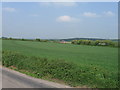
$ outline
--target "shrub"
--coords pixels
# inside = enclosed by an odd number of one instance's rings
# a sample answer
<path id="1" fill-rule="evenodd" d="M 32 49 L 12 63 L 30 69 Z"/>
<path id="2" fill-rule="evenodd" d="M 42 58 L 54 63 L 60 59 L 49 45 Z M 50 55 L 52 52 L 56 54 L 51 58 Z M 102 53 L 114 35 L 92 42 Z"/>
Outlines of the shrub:
<path id="1" fill-rule="evenodd" d="M 52 78 L 59 79 L 63 81 L 72 86 L 76 86 L 85 85 L 92 87 L 96 87 L 111 88 L 109 87 L 114 88 L 118 87 L 117 84 L 117 78 L 112 78 L 113 75 L 114 77 L 114 73 L 111 73 L 107 71 L 106 70 L 94 65 L 79 65 L 79 66 L 71 62 L 68 62 L 64 60 L 48 60 L 47 58 L 31 57 L 25 56 L 20 54 L 20 53 L 8 51 L 4 51 L 2 52 L 3 56 L 3 62 L 2 64 L 7 67 L 14 66 L 19 70 L 24 70 L 29 72 L 33 74 L 34 74 L 34 76 L 39 78 L 43 78 L 50 75 L 51 77 Z"/>
<path id="2" fill-rule="evenodd" d="M 20 40 L 25 41 L 25 39 L 23 38 Z"/>
<path id="3" fill-rule="evenodd" d="M 36 41 L 42 41 L 40 39 L 36 38 Z"/>
<path id="4" fill-rule="evenodd" d="M 119 47 L 118 42 L 114 42 L 109 40 L 94 40 L 96 41 L 90 40 L 74 40 L 70 43 L 78 45 L 85 45 L 98 46 L 107 46 L 118 47 L 118 45 Z"/>

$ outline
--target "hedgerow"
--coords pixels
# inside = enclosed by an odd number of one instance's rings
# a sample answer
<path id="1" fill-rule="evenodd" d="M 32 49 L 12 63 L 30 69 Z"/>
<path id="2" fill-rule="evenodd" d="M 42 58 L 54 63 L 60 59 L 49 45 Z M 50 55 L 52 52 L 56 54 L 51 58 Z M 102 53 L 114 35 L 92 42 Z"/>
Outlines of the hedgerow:
<path id="1" fill-rule="evenodd" d="M 115 47 L 119 47 L 119 43 L 118 42 L 114 42 L 110 40 L 74 40 L 70 43 L 78 45 L 85 45 L 98 46 L 106 46 Z"/>
<path id="2" fill-rule="evenodd" d="M 113 78 L 114 74 L 104 69 L 105 68 L 98 67 L 94 65 L 79 65 L 79 66 L 71 62 L 68 62 L 64 60 L 50 60 L 46 58 L 32 57 L 25 56 L 19 53 L 15 52 L 7 51 L 3 51 L 2 54 L 2 62 L 3 66 L 9 67 L 13 66 L 17 68 L 18 71 L 23 70 L 28 71 L 30 73 L 34 74 L 35 77 L 39 78 L 43 78 L 48 76 L 52 76 L 48 78 L 54 79 L 58 79 L 63 81 L 67 84 L 71 85 L 72 86 L 84 86 L 84 85 L 89 87 L 100 88 L 117 88 L 118 86 L 117 76 L 116 78 Z"/>

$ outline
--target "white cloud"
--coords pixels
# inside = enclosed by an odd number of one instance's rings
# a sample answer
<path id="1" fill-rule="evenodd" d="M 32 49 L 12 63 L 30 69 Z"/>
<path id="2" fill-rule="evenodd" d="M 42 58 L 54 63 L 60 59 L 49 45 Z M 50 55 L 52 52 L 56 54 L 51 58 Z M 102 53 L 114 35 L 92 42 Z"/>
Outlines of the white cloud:
<path id="1" fill-rule="evenodd" d="M 2 9 L 5 11 L 10 12 L 15 12 L 17 10 L 14 8 L 6 7 Z"/>
<path id="2" fill-rule="evenodd" d="M 100 14 L 98 14 L 90 12 L 85 12 L 84 11 L 83 16 L 88 17 L 94 18 L 99 17 L 109 16 L 113 16 L 116 15 L 112 12 L 110 11 L 106 11 Z"/>
<path id="3" fill-rule="evenodd" d="M 40 2 L 40 5 L 45 6 L 68 6 L 69 7 L 78 5 L 75 3 L 77 2 Z"/>
<path id="4" fill-rule="evenodd" d="M 115 14 L 113 12 L 109 11 L 105 12 L 103 12 L 105 16 L 114 16 Z"/>
<path id="5" fill-rule="evenodd" d="M 56 19 L 56 21 L 61 22 L 78 22 L 80 20 L 78 19 L 70 16 L 64 15 L 66 16 L 61 16 Z"/>
<path id="6" fill-rule="evenodd" d="M 96 18 L 94 17 L 99 17 L 101 16 L 96 14 L 96 13 L 89 12 L 85 12 L 84 11 L 83 16 L 87 17 Z"/>

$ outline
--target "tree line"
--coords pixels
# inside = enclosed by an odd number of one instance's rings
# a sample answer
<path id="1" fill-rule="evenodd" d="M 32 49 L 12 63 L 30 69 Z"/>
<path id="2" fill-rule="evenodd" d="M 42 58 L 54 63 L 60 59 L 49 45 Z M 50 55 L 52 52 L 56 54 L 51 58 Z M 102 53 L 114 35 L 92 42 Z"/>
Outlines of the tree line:
<path id="1" fill-rule="evenodd" d="M 72 39 L 71 44 L 80 45 L 85 45 L 98 46 L 105 46 L 118 47 L 120 46 L 120 42 L 119 44 L 118 41 L 104 40 L 73 40 Z M 27 41 L 31 41 L 44 42 L 58 42 L 60 41 L 50 40 L 46 40 L 37 38 L 35 39 L 25 39 L 23 38 L 19 39 L 13 38 L 9 37 L 11 38 L 3 38 L 1 39 L 8 40 L 14 40 Z"/>
<path id="2" fill-rule="evenodd" d="M 1 38 L 4 40 L 14 40 L 27 41 L 36 41 L 43 42 L 47 42 L 49 40 L 38 39 L 40 38 L 32 39 L 28 39 L 20 38 L 22 39 L 18 38 L 20 39 L 9 37 L 11 38 Z"/>
<path id="3" fill-rule="evenodd" d="M 114 42 L 110 40 L 72 40 L 71 44 L 72 42 L 72 44 L 81 45 L 85 45 L 98 46 L 105 46 L 118 47 L 118 45 L 119 47 L 118 42 Z"/>

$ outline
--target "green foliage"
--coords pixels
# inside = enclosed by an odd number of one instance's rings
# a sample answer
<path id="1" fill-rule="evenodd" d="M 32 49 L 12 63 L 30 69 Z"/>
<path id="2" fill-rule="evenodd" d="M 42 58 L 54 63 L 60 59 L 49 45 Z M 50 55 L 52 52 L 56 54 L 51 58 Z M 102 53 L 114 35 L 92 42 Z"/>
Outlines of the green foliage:
<path id="1" fill-rule="evenodd" d="M 104 47 L 84 45 L 64 44 L 55 43 L 49 42 L 35 42 L 37 41 L 32 42 L 17 40 L 2 40 L 2 50 L 5 50 L 4 54 L 3 55 L 4 60 L 2 61 L 4 62 L 3 64 L 7 66 L 16 65 L 14 66 L 21 70 L 22 69 L 28 71 L 29 74 L 39 78 L 44 78 L 48 77 L 55 78 L 62 80 L 69 84 L 73 86 L 78 85 L 89 85 L 89 83 L 91 87 L 116 87 L 117 80 L 116 78 L 118 74 L 117 75 L 118 61 L 118 48 L 108 47 Z M 65 66 L 70 67 L 72 69 L 65 69 L 61 68 L 59 67 L 63 67 L 65 68 Z M 7 54 L 6 50 L 13 51 Z M 94 67 L 98 68 L 97 69 L 97 71 L 95 71 Z M 94 74 L 91 73 L 95 73 L 96 76 L 94 76 Z M 69 65 L 67 66 L 67 63 L 69 63 Z M 60 71 L 58 72 L 58 74 L 56 70 Z M 84 73 L 79 73 L 81 72 L 86 72 Z M 78 75 L 79 77 L 81 79 L 78 79 Z M 20 52 L 16 54 L 16 52 Z M 105 79 L 103 78 L 101 77 L 105 77 Z M 90 42 L 93 43 L 94 45 L 94 42 Z M 6 59 L 4 58 L 5 56 L 6 58 Z M 10 59 L 11 58 L 12 58 L 14 59 Z M 5 63 L 7 62 L 8 64 Z M 73 63 L 75 64 L 70 64 Z M 66 75 L 65 73 L 66 71 Z"/>
<path id="2" fill-rule="evenodd" d="M 97 46 L 81 45 L 67 44 L 63 44 L 48 42 L 31 42 L 27 41 L 11 40 L 2 40 L 2 50 L 7 50 L 20 52 L 22 54 L 26 56 L 30 56 L 43 57 L 49 58 L 49 60 L 56 59 L 63 59 L 69 62 L 69 61 L 75 63 L 79 65 L 80 64 L 87 65 L 92 64 L 97 65 L 104 68 L 109 70 L 112 71 L 116 72 L 117 71 L 118 55 L 118 50 L 117 48 L 109 47 L 101 47 Z"/>
<path id="3" fill-rule="evenodd" d="M 33 75 L 34 73 L 34 76 L 39 78 L 43 78 L 47 76 L 51 76 L 51 78 L 53 78 L 61 80 L 72 86 L 74 86 L 87 85 L 88 87 L 103 88 L 114 88 L 118 87 L 117 84 L 117 78 L 113 78 L 114 73 L 112 73 L 104 69 L 94 65 L 79 65 L 79 66 L 71 62 L 68 62 L 64 60 L 58 60 L 60 59 L 54 60 L 49 60 L 46 58 L 34 57 L 26 56 L 22 55 L 19 53 L 8 51 L 4 51 L 2 52 L 3 56 L 3 62 L 2 64 L 7 67 L 13 66 L 17 68 L 20 72 L 20 70 L 24 70 L 29 72 Z"/>
<path id="4" fill-rule="evenodd" d="M 44 40 L 36 38 L 36 41 L 43 42 L 47 42 L 49 40 Z"/>
<path id="5" fill-rule="evenodd" d="M 12 40 L 12 37 L 8 38 L 11 40 Z"/>
<path id="6" fill-rule="evenodd" d="M 101 41 L 97 40 L 95 42 L 95 46 L 98 46 L 100 42 Z"/>
<path id="7" fill-rule="evenodd" d="M 15 40 L 19 41 L 17 40 L 22 41 L 31 41 L 44 42 L 48 42 L 50 40 L 44 40 L 37 38 L 35 40 L 31 39 L 23 39 L 25 38 L 19 39 L 13 38 L 9 37 L 11 38 L 5 38 L 2 40 Z"/>
<path id="8" fill-rule="evenodd" d="M 36 38 L 36 41 L 42 41 L 40 39 Z"/>
<path id="9" fill-rule="evenodd" d="M 25 39 L 23 38 L 20 40 L 25 41 Z"/>
<path id="10" fill-rule="evenodd" d="M 113 42 L 109 40 L 94 40 L 96 41 L 90 40 L 74 40 L 73 39 L 72 44 L 82 45 L 86 45 L 97 46 L 105 46 L 118 47 L 118 42 Z"/>

